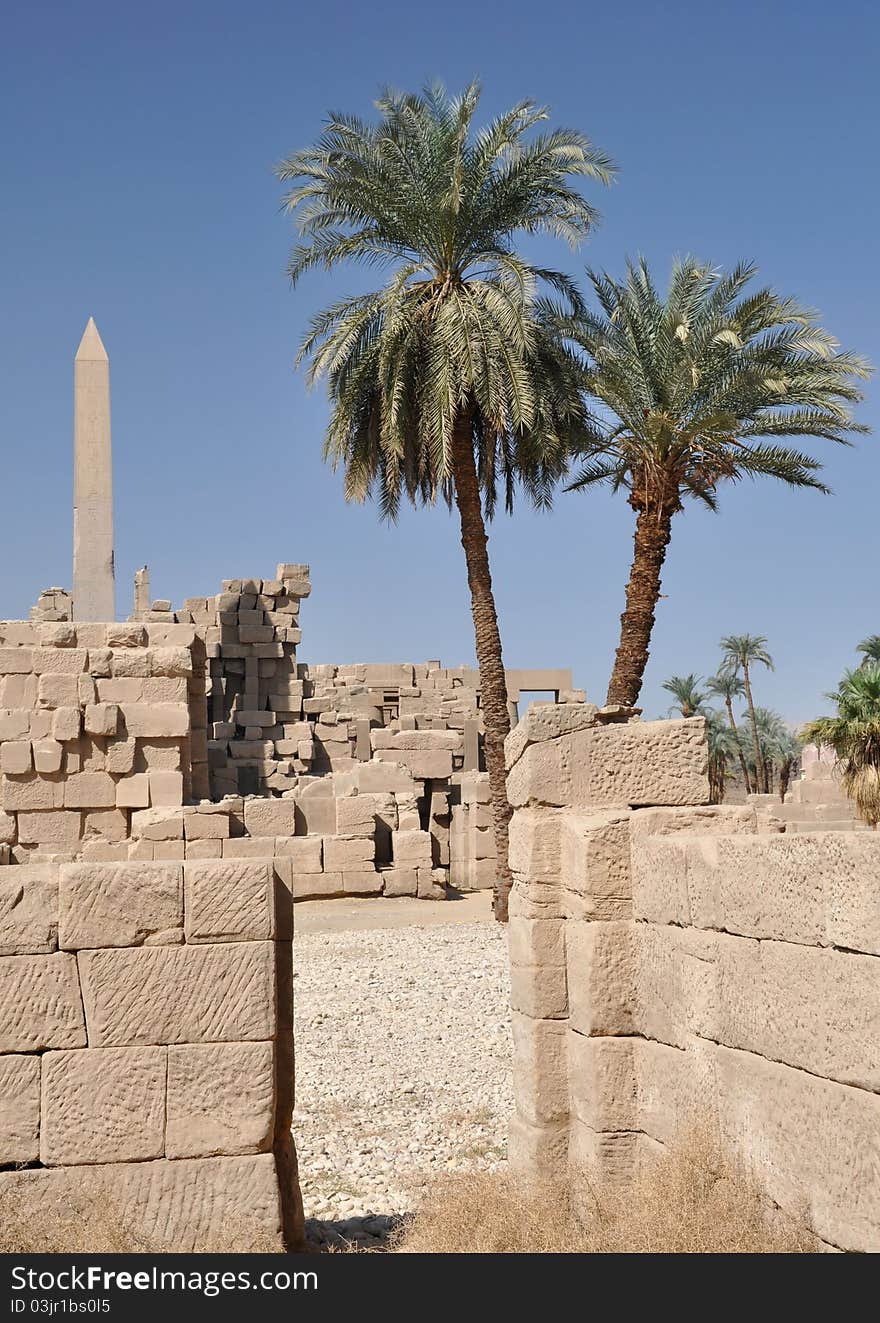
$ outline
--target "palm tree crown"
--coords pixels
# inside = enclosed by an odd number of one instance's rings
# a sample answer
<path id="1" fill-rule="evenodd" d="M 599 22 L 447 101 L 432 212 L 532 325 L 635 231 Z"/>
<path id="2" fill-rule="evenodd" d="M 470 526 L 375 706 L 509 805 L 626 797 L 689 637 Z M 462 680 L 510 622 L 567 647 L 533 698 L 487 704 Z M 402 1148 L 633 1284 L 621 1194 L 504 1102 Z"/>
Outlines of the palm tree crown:
<path id="1" fill-rule="evenodd" d="M 666 298 L 656 290 L 644 258 L 628 263 L 625 283 L 593 270 L 588 273 L 601 310 L 567 322 L 566 329 L 588 355 L 590 388 L 611 415 L 606 434 L 584 450 L 584 467 L 572 488 L 603 482 L 628 489 L 633 506 L 678 511 L 685 497 L 694 497 L 714 511 L 719 481 L 770 475 L 791 485 L 827 490 L 817 477 L 822 464 L 805 454 L 776 444 L 777 437 L 810 436 L 846 443 L 848 434 L 868 430 L 852 421 L 848 406 L 862 398 L 853 380 L 870 374 L 866 361 L 855 354 L 839 351 L 833 338 L 819 326 L 814 313 L 766 288 L 743 294 L 757 268 L 746 262 L 724 275 L 690 257 L 675 263 Z"/>
<path id="2" fill-rule="evenodd" d="M 723 654 L 719 675 L 737 675 L 740 669 L 749 670 L 754 664 L 760 664 L 770 670 L 774 670 L 774 662 L 768 650 L 766 636 L 753 636 L 747 635 L 730 635 L 722 638 L 719 645 Z"/>
<path id="3" fill-rule="evenodd" d="M 862 652 L 865 656 L 860 666 L 865 666 L 880 662 L 880 634 L 868 636 L 857 645 L 857 651 Z"/>
<path id="4" fill-rule="evenodd" d="M 563 129 L 528 136 L 548 113 L 530 102 L 521 102 L 477 134 L 471 130 L 480 90 L 475 83 L 454 99 L 437 85 L 418 95 L 385 92 L 377 103 L 381 118 L 373 125 L 351 116 L 333 115 L 316 145 L 283 161 L 278 178 L 292 185 L 283 205 L 297 217 L 303 241 L 293 250 L 288 271 L 294 282 L 313 266 L 328 269 L 351 260 L 393 272 L 382 290 L 341 300 L 314 318 L 299 355 L 310 359 L 310 378 L 327 375 L 334 408 L 324 454 L 345 467 L 347 497 L 361 501 L 375 489 L 385 514 L 395 515 L 402 491 L 415 502 L 453 497 L 452 433 L 459 410 L 468 411 L 482 489 L 491 513 L 500 479 L 508 506 L 518 479 L 542 502 L 564 467 L 567 440 L 583 416 L 572 358 L 549 329 L 538 287 L 551 286 L 574 312 L 581 306 L 574 285 L 563 274 L 531 265 L 515 253 L 510 242 L 516 234 L 550 233 L 576 245 L 596 223 L 597 212 L 570 181 L 579 177 L 609 183 L 614 171 L 611 161 L 579 132 Z"/>
<path id="5" fill-rule="evenodd" d="M 698 715 L 705 715 L 704 707 L 705 695 L 699 691 L 700 680 L 693 672 L 685 676 L 673 675 L 662 684 L 662 688 L 673 695 L 675 701 L 670 710 L 678 710 L 685 719 Z"/>

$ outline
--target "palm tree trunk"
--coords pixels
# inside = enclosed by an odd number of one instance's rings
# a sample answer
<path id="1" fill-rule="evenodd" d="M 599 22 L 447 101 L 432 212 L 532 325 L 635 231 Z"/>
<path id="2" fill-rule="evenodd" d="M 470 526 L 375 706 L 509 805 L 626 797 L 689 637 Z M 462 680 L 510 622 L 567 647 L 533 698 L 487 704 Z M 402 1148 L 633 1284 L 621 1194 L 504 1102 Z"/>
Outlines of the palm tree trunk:
<path id="1" fill-rule="evenodd" d="M 748 663 L 744 661 L 743 666 L 745 688 L 752 732 L 755 763 L 755 793 L 766 793 L 766 788 L 762 770 L 764 760 L 763 753 L 759 740 L 756 716 L 751 690 Z"/>
<path id="2" fill-rule="evenodd" d="M 473 447 L 471 411 L 459 412 L 453 431 L 452 461 L 456 503 L 460 518 L 461 540 L 465 555 L 471 599 L 480 682 L 485 754 L 489 780 L 496 852 L 496 880 L 494 892 L 495 919 L 506 923 L 509 894 L 512 881 L 508 861 L 508 825 L 512 811 L 507 798 L 504 741 L 510 730 L 506 680 L 487 547 L 487 541 Z"/>
<path id="3" fill-rule="evenodd" d="M 725 702 L 732 731 L 736 742 L 739 760 L 744 779 L 746 794 L 750 793 L 751 787 L 747 766 L 733 712 L 732 702 L 728 697 Z"/>
<path id="4" fill-rule="evenodd" d="M 671 534 L 671 512 L 638 509 L 634 539 L 634 552 L 630 575 L 626 590 L 626 609 L 620 618 L 621 624 L 620 639 L 605 703 L 633 707 L 638 699 L 648 658 L 656 606 L 660 593 L 661 573 Z"/>

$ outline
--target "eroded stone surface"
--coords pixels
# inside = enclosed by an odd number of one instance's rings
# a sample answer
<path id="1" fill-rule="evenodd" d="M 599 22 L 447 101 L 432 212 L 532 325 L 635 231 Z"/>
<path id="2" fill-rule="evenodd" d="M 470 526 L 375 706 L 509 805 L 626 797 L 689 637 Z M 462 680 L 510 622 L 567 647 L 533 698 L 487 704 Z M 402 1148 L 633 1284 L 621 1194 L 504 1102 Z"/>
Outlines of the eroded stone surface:
<path id="1" fill-rule="evenodd" d="M 0 1163 L 5 1164 L 34 1162 L 39 1157 L 40 1103 L 40 1057 L 33 1055 L 0 1055 Z"/>
<path id="2" fill-rule="evenodd" d="M 173 1046 L 168 1049 L 168 1080 L 166 1154 L 171 1158 L 180 1158 L 265 1152 L 271 1149 L 275 1101 L 273 1047 L 271 1042 Z"/>
<path id="3" fill-rule="evenodd" d="M 171 863 L 128 862 L 123 864 L 75 863 L 62 866 L 59 886 L 60 906 L 60 946 L 67 950 L 107 947 L 135 947 L 157 937 L 163 942 L 180 941 L 183 922 L 182 868 Z"/>
<path id="4" fill-rule="evenodd" d="M 186 903 L 186 940 L 197 943 L 267 940 L 274 935 L 274 878 L 272 864 L 265 860 L 204 860 L 185 863 L 184 868 Z"/>
<path id="5" fill-rule="evenodd" d="M 164 1155 L 166 1049 L 162 1047 L 139 1047 L 50 1052 L 43 1056 L 40 1160 L 48 1166 L 142 1161 Z"/>
<path id="6" fill-rule="evenodd" d="M 82 1047 L 86 1042 L 85 1027 L 75 958 L 69 954 L 57 952 L 49 955 L 8 956 L 0 959 L 0 1052 L 31 1052 L 49 1048 Z"/>
<path id="7" fill-rule="evenodd" d="M 274 944 L 267 942 L 236 943 L 79 952 L 79 959 L 90 1044 L 97 1047 L 145 1044 L 251 1041 L 273 1038 L 275 1030 Z"/>
<path id="8" fill-rule="evenodd" d="M 0 868 L 0 956 L 46 953 L 54 951 L 57 947 L 58 899 L 57 867 L 50 864 L 24 865 Z"/>

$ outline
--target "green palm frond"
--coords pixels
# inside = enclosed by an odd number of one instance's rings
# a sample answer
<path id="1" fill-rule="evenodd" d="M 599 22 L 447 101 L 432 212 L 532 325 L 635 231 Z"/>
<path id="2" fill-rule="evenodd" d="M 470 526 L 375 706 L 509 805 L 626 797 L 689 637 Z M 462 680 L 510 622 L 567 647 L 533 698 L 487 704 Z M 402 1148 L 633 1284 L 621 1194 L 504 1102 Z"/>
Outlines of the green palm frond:
<path id="1" fill-rule="evenodd" d="M 869 662 L 855 669 L 845 672 L 838 689 L 829 695 L 838 708 L 836 716 L 818 718 L 803 729 L 801 735 L 803 740 L 832 748 L 836 754 L 843 788 L 853 800 L 862 819 L 875 829 L 880 821 L 880 662 Z"/>
<path id="2" fill-rule="evenodd" d="M 644 257 L 628 262 L 624 281 L 591 269 L 587 274 L 598 307 L 556 320 L 558 332 L 569 338 L 584 358 L 587 388 L 619 427 L 613 448 L 616 486 L 625 486 L 635 507 L 675 513 L 687 497 L 716 509 L 718 485 L 746 477 L 769 476 L 793 486 L 828 492 L 818 476 L 823 465 L 811 456 L 776 444 L 775 438 L 803 436 L 843 443 L 868 429 L 852 420 L 851 406 L 862 398 L 858 385 L 872 369 L 862 357 L 839 349 L 835 340 L 818 323 L 816 313 L 767 289 L 747 292 L 756 268 L 745 261 L 726 274 L 688 256 L 675 261 L 665 295 L 658 292 Z M 589 468 L 575 487 L 590 485 Z M 593 465 L 599 457 L 592 452 L 584 457 Z"/>
<path id="3" fill-rule="evenodd" d="M 509 509 L 518 486 L 539 506 L 548 504 L 556 481 L 567 473 L 572 445 L 593 446 L 602 433 L 585 400 L 582 357 L 558 325 L 585 311 L 577 286 L 563 273 L 529 264 L 512 246 L 516 236 L 546 233 L 576 244 L 594 227 L 598 214 L 579 189 L 583 181 L 611 183 L 615 167 L 605 154 L 576 130 L 544 128 L 548 111 L 525 100 L 477 131 L 473 125 L 481 91 L 475 82 L 454 98 L 436 83 L 415 94 L 383 90 L 375 122 L 333 113 L 315 144 L 281 162 L 276 173 L 287 189 L 283 204 L 300 231 L 287 271 L 294 284 L 309 271 L 354 263 L 392 273 L 382 289 L 333 304 L 313 319 L 299 350 L 311 380 L 326 378 L 333 407 L 324 456 L 345 471 L 345 495 L 355 501 L 377 496 L 383 516 L 394 518 L 404 497 L 416 503 L 451 500 L 451 438 L 455 419 L 463 412 L 472 419 L 474 449 L 487 515 L 502 501 Z"/>

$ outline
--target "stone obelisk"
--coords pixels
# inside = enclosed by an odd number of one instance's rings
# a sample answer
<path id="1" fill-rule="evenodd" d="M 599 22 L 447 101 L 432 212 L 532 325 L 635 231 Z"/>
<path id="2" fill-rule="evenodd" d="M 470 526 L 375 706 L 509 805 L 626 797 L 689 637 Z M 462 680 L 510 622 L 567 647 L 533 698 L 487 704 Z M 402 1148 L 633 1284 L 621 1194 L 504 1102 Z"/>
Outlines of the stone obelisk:
<path id="1" fill-rule="evenodd" d="M 74 536 L 73 619 L 85 621 L 113 621 L 115 617 L 115 590 L 109 369 L 109 359 L 94 321 L 90 317 L 75 357 L 74 386 Z"/>

